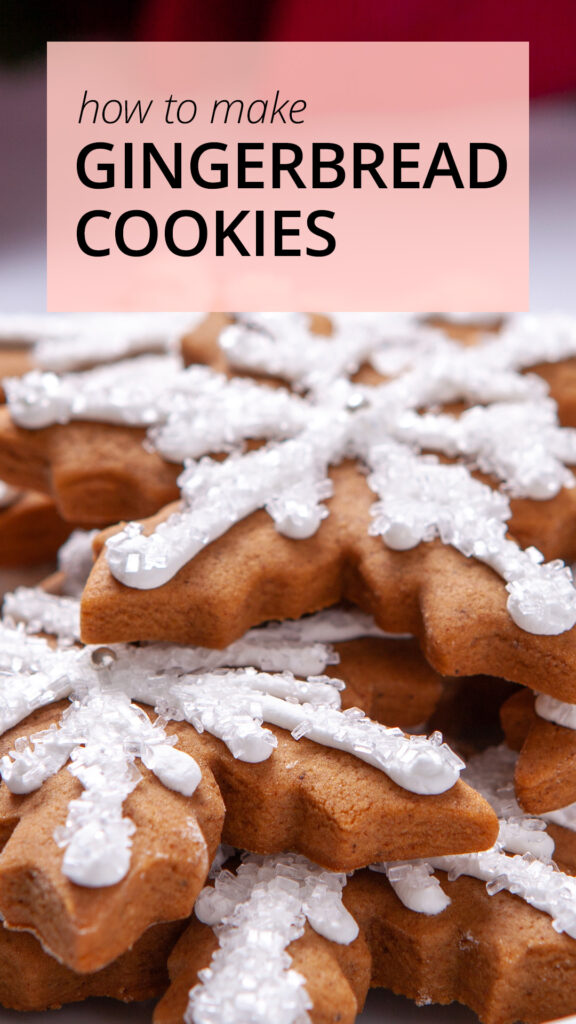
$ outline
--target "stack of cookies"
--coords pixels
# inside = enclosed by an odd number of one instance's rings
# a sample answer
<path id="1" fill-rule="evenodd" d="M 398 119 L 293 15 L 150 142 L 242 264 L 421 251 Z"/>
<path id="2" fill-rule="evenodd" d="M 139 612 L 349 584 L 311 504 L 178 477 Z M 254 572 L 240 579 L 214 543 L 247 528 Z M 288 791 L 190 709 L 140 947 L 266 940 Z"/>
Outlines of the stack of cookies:
<path id="1" fill-rule="evenodd" d="M 461 1001 L 487 1024 L 538 1024 L 576 1011 L 576 594 L 570 564 L 576 557 L 576 323 L 564 317 L 417 317 L 410 314 L 251 314 L 0 321 L 6 364 L 0 422 L 0 479 L 17 494 L 40 494 L 64 528 L 57 568 L 38 587 L 18 586 L 5 597 L 0 633 L 0 915 L 0 1003 L 9 1008 L 37 1011 L 98 994 L 126 1001 L 157 997 L 155 1024 L 353 1024 L 371 987 L 382 986 L 420 1003 Z"/>

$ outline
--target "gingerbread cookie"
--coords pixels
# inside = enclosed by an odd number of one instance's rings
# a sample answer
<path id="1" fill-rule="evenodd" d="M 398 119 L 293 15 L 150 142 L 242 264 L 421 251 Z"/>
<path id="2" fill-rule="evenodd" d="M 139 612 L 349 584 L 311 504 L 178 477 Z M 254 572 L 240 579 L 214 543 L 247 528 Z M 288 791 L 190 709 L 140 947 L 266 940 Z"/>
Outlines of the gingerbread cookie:
<path id="1" fill-rule="evenodd" d="M 188 922 L 178 921 L 150 927 L 132 948 L 106 967 L 92 974 L 80 974 L 63 965 L 43 950 L 39 942 L 26 932 L 9 931 L 5 926 L 0 929 L 0 1005 L 19 1011 L 37 1011 L 60 1008 L 63 1004 L 81 1001 L 93 997 L 105 997 L 127 1002 L 147 1000 L 161 996 L 168 984 L 167 958 Z"/>
<path id="2" fill-rule="evenodd" d="M 6 625 L 1 634 L 4 683 L 1 812 L 7 842 L 0 856 L 0 908 L 10 926 L 35 931 L 50 950 L 75 970 L 94 971 L 121 954 L 151 922 L 186 916 L 207 871 L 211 852 L 219 838 L 265 853 L 291 847 L 331 867 L 349 870 L 381 856 L 409 856 L 489 845 L 494 835 L 495 818 L 484 801 L 457 780 L 462 764 L 439 737 L 410 737 L 370 721 L 359 710 L 339 711 L 339 683 L 325 676 L 299 680 L 290 674 L 241 669 L 198 671 L 204 652 L 166 647 L 79 649 L 68 642 L 57 646 Z M 135 701 L 153 707 L 163 716 L 156 722 Z M 275 657 L 268 644 L 260 644 L 260 657 Z M 135 897 L 146 877 L 147 900 Z M 258 640 L 253 640 L 250 661 L 258 659 Z M 70 706 L 51 703 L 72 697 Z"/>
<path id="3" fill-rule="evenodd" d="M 551 862 L 571 872 L 576 864 L 574 808 L 547 809 L 546 781 L 534 781 L 534 805 L 513 788 L 521 761 L 505 746 L 485 751 L 465 765 L 436 735 L 409 737 L 388 724 L 416 727 L 420 716 L 447 724 L 466 755 L 498 734 L 496 711 L 507 684 L 492 679 L 481 739 L 474 709 L 483 680 L 437 677 L 484 674 L 528 684 L 557 715 L 575 700 L 576 592 L 567 568 L 542 558 L 573 557 L 575 433 L 561 426 L 544 382 L 529 367 L 569 365 L 576 339 L 554 322 L 547 336 L 515 317 L 496 338 L 473 333 L 467 346 L 405 314 L 387 321 L 347 314 L 329 318 L 244 314 L 231 317 L 216 345 L 205 323 L 194 340 L 198 364 L 185 369 L 173 351 L 59 376 L 36 373 L 8 385 L 11 421 L 0 425 L 0 456 L 12 481 L 37 479 L 86 524 L 155 513 L 150 522 L 122 525 L 96 540 L 97 561 L 85 586 L 90 540 L 75 534 L 57 576 L 39 590 L 20 589 L 7 598 L 0 642 L 2 745 L 0 908 L 11 927 L 29 929 L 68 966 L 84 972 L 111 969 L 152 923 L 186 918 L 199 892 L 198 914 L 171 961 L 173 984 L 157 1018 L 223 1021 L 225 1000 L 271 1018 L 354 1019 L 370 984 L 384 983 L 417 999 L 464 1000 L 492 1024 L 574 1010 L 550 965 L 561 962 L 568 982 L 575 967 L 576 883 Z M 217 866 L 215 888 L 202 892 L 212 854 L 220 840 L 251 853 L 235 874 Z M 413 639 L 390 639 L 383 631 L 416 634 L 433 669 L 425 665 Z M 261 920 L 269 937 L 266 956 L 258 946 Z M 433 943 L 445 952 L 432 971 Z M 160 506 L 181 492 L 180 503 L 159 512 Z M 344 599 L 363 610 L 331 608 Z M 528 715 L 516 711 L 517 737 Z M 80 635 L 100 646 L 81 647 Z"/>
<path id="4" fill-rule="evenodd" d="M 355 609 L 333 609 L 296 622 L 271 624 L 250 631 L 239 641 L 220 651 L 203 648 L 183 652 L 188 669 L 256 666 L 277 671 L 287 668 L 299 675 L 325 674 L 346 684 L 340 695 L 342 709 L 358 707 L 377 721 L 394 723 L 405 728 L 413 728 L 426 722 L 434 712 L 447 684 L 425 661 L 414 638 L 389 636 L 379 629 L 371 618 Z M 36 588 L 21 587 L 5 595 L 3 608 L 4 622 L 12 627 L 20 623 L 28 634 L 40 633 L 58 637 L 61 642 L 80 642 L 80 601 L 76 595 L 81 591 L 83 574 L 68 562 L 69 572 L 61 571 Z M 71 540 L 77 545 L 81 544 L 78 531 Z M 472 680 L 466 680 L 471 688 L 474 684 Z"/>
<path id="5" fill-rule="evenodd" d="M 500 815 L 500 837 L 493 851 L 433 861 L 375 865 L 372 872 L 359 872 L 346 882 L 344 875 L 331 875 L 298 857 L 258 858 L 249 855 L 232 874 L 220 857 L 215 868 L 215 885 L 200 894 L 194 920 L 169 959 L 172 985 L 155 1012 L 155 1024 L 174 1024 L 184 1018 L 191 1024 L 211 1014 L 215 1020 L 223 1019 L 224 1007 L 246 1013 L 250 1020 L 268 1019 L 273 1004 L 282 1007 L 284 1024 L 288 1024 L 307 1011 L 312 1021 L 355 1020 L 369 985 L 383 985 L 421 1002 L 449 1003 L 456 998 L 472 1007 L 487 1024 L 543 1021 L 550 1012 L 567 1013 L 576 1007 L 571 979 L 576 969 L 576 882 L 549 862 L 555 845 L 544 824 L 522 813 L 513 795 L 514 754 L 501 746 L 472 760 L 467 773 L 492 802 Z M 576 864 L 576 843 L 572 834 L 572 865 Z M 557 984 L 560 964 L 567 984 Z"/>
<path id="6" fill-rule="evenodd" d="M 574 706 L 543 695 L 535 695 L 528 691 L 521 691 L 506 702 L 501 709 L 501 716 L 508 743 L 519 752 L 515 776 L 516 788 L 519 800 L 523 807 L 536 813 L 556 810 L 576 801 L 576 740 Z"/>
<path id="7" fill-rule="evenodd" d="M 0 481 L 0 568 L 16 568 L 37 565 L 52 560 L 72 529 L 71 524 L 65 522 L 59 514 L 53 501 L 46 495 L 30 492 L 21 492 Z"/>
<path id="8" fill-rule="evenodd" d="M 570 576 L 555 564 L 547 565 L 507 537 L 508 499 L 473 477 L 465 466 L 433 461 L 414 452 L 416 446 L 476 460 L 480 469 L 502 479 L 505 487 L 520 495 L 516 527 L 524 543 L 541 542 L 543 498 L 559 503 L 553 527 L 545 541 L 548 550 L 569 546 L 567 524 L 573 521 L 570 476 L 559 455 L 570 462 L 572 435 L 555 424 L 553 409 L 536 378 L 518 374 L 525 361 L 513 335 L 501 351 L 494 341 L 460 353 L 462 359 L 456 372 L 442 346 L 434 364 L 417 348 L 410 368 L 379 389 L 340 383 L 338 396 L 329 407 L 316 396 L 305 425 L 293 437 L 221 462 L 193 461 L 181 478 L 184 507 L 170 509 L 142 529 L 137 524 L 109 539 L 106 555 L 86 591 L 84 623 L 88 639 L 137 639 L 137 620 L 152 622 L 153 636 L 223 645 L 260 619 L 298 615 L 347 596 L 373 611 L 387 628 L 426 633 L 427 653 L 442 672 L 474 674 L 482 670 L 513 679 L 518 677 L 517 643 L 529 648 L 534 640 L 521 634 L 557 634 L 572 628 L 575 603 Z M 440 652 L 431 650 L 440 624 L 431 623 L 439 602 L 428 597 L 441 578 L 449 579 L 452 595 L 445 620 L 467 624 L 480 638 L 487 630 L 491 641 L 475 644 L 476 661 L 454 657 L 455 643 L 442 643 Z M 460 395 L 492 404 L 476 406 L 458 418 L 417 412 L 423 404 Z M 205 630 L 199 605 L 213 604 L 212 588 L 224 596 L 225 635 L 212 615 L 211 635 Z M 328 465 L 354 446 L 373 472 L 367 482 L 350 463 L 327 473 Z M 237 430 L 235 384 L 218 378 L 215 387 Z M 550 441 L 537 466 L 526 461 L 532 429 Z M 382 608 L 403 573 L 402 598 L 392 614 Z M 122 626 L 131 632 L 113 636 L 108 630 L 123 603 Z M 259 571 L 267 574 L 267 608 L 255 606 L 255 594 L 264 592 Z M 563 682 L 572 669 L 567 664 L 552 684 L 556 696 L 562 697 Z M 550 647 L 571 657 L 571 633 Z M 468 595 L 472 587 L 486 596 L 473 615 Z M 286 396 L 295 422 L 302 413 L 302 399 Z M 229 589 L 221 585 L 217 565 L 228 562 Z M 163 618 L 161 604 L 177 608 L 171 628 Z M 315 380 L 313 359 L 301 379 L 311 389 Z M 510 440 L 505 453 L 497 441 L 506 423 Z M 311 566 L 307 577 L 286 571 L 300 563 Z M 506 628 L 499 612 L 506 602 L 512 622 Z M 267 549 L 266 570 L 252 551 Z M 430 544 L 434 532 L 441 532 L 445 545 Z M 202 495 L 210 489 L 211 510 L 202 506 Z M 148 592 L 164 586 L 161 603 Z M 548 644 L 536 641 L 540 661 Z M 185 635 L 179 619 L 194 623 Z M 435 384 L 430 383 L 431 367 L 436 367 Z M 450 648 L 453 656 L 447 665 L 444 653 Z M 497 574 L 505 579 L 498 590 Z M 262 505 L 268 513 L 252 511 Z M 380 499 L 375 505 L 370 490 Z"/>
<path id="9" fill-rule="evenodd" d="M 16 376 L 33 369 L 57 372 L 79 371 L 103 363 L 108 363 L 149 352 L 169 352 L 178 350 L 180 336 L 190 330 L 202 318 L 200 314 L 188 313 L 113 313 L 109 314 L 81 314 L 61 316 L 50 314 L 0 314 L 0 377 Z M 14 358 L 17 353 L 21 356 L 19 361 Z"/>
<path id="10" fill-rule="evenodd" d="M 274 1018 L 290 1024 L 306 1011 L 314 1024 L 338 1020 L 353 1024 L 370 986 L 384 986 L 422 1003 L 461 1001 L 474 1009 L 486 1024 L 512 1024 L 519 1019 L 535 1024 L 548 1018 L 548 1014 L 572 1012 L 576 1005 L 571 981 L 576 973 L 575 938 L 555 931 L 547 914 L 492 885 L 489 895 L 479 879 L 465 876 L 439 882 L 422 867 L 386 865 L 386 872 L 363 871 L 350 878 L 331 876 L 299 858 L 287 855 L 281 858 L 246 858 L 234 874 L 226 869 L 216 873 L 215 887 L 204 890 L 197 903 L 196 917 L 168 960 L 172 984 L 154 1013 L 155 1024 L 197 1023 L 209 1012 L 216 1019 L 238 1020 L 242 1011 L 252 1022 Z M 557 871 L 558 880 L 570 885 L 574 881 Z M 412 898 L 407 897 L 406 878 L 410 877 Z M 559 964 L 565 983 L 558 984 Z"/>

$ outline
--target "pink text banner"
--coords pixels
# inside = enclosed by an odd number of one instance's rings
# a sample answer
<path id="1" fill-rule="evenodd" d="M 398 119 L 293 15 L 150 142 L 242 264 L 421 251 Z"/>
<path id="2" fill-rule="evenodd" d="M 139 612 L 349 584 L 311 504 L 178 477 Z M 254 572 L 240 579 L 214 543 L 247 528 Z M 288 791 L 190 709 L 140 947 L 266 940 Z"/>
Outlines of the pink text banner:
<path id="1" fill-rule="evenodd" d="M 48 309 L 52 311 L 160 310 L 449 310 L 508 311 L 528 308 L 528 46 L 524 43 L 92 43 L 51 43 L 48 47 Z"/>

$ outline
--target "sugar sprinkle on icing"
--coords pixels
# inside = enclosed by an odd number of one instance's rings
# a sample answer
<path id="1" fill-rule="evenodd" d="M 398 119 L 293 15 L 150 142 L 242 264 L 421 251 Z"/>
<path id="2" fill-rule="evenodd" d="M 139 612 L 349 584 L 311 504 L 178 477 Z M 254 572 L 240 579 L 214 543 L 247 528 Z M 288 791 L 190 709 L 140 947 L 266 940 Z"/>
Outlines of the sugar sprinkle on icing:
<path id="1" fill-rule="evenodd" d="M 81 594 L 90 572 L 93 564 L 93 542 L 99 532 L 95 529 L 90 531 L 78 529 L 72 532 L 66 541 L 60 548 L 58 552 L 58 569 L 63 576 L 62 585 L 62 593 L 69 596 L 79 597 Z"/>
<path id="2" fill-rule="evenodd" d="M 181 335 L 194 328 L 203 316 L 197 313 L 101 313 L 97 314 L 70 314 L 63 316 L 52 314 L 0 314 L 0 345 L 16 344 L 31 348 L 32 361 L 38 368 L 61 373 L 150 351 L 171 351 L 175 349 Z"/>
<path id="3" fill-rule="evenodd" d="M 385 874 L 391 886 L 398 897 L 407 908 L 416 912 L 431 916 L 441 913 L 451 902 L 434 873 L 431 865 L 421 860 L 392 862 L 370 865 L 371 870 Z"/>
<path id="4" fill-rule="evenodd" d="M 123 802 L 141 778 L 134 762 L 139 758 L 167 786 L 190 796 L 200 780 L 200 769 L 190 756 L 174 748 L 163 727 L 165 721 L 183 721 L 220 739 L 236 758 L 255 764 L 269 758 L 278 741 L 264 722 L 289 730 L 296 741 L 304 736 L 320 744 L 342 750 L 374 766 L 407 790 L 421 794 L 440 794 L 455 784 L 464 765 L 436 732 L 428 739 L 372 722 L 359 709 L 340 710 L 341 681 L 317 674 L 300 680 L 290 671 L 259 671 L 252 667 L 224 668 L 227 662 L 257 660 L 275 666 L 310 660 L 315 664 L 334 661 L 331 647 L 313 640 L 298 650 L 297 623 L 263 627 L 223 652 L 161 644 L 145 646 L 79 647 L 71 644 L 72 637 L 54 645 L 41 637 L 26 634 L 23 622 L 16 628 L 6 623 L 0 624 L 0 731 L 15 727 L 33 711 L 68 697 L 71 704 L 44 732 L 19 737 L 0 765 L 1 778 L 13 793 L 31 792 L 66 764 L 85 788 L 81 797 L 70 804 L 67 823 L 54 834 L 57 842 L 66 847 L 62 871 L 78 884 L 92 886 L 115 884 L 128 871 L 133 825 L 122 813 Z M 75 600 L 43 595 L 39 612 L 36 593 L 27 605 L 32 615 L 53 627 L 65 599 L 72 606 Z M 305 621 L 301 633 L 334 632 L 338 619 L 338 612 L 323 615 L 320 622 Z M 159 718 L 154 724 L 135 701 L 153 707 Z M 370 625 L 362 615 L 356 627 L 361 633 Z M 343 613 L 347 629 L 352 632 L 353 614 Z"/>
<path id="5" fill-rule="evenodd" d="M 521 810 L 514 794 L 513 776 L 517 755 L 503 745 L 471 758 L 463 777 L 486 798 L 498 815 L 500 822 L 500 834 L 495 846 L 486 851 L 431 858 L 427 860 L 399 862 L 371 866 L 386 874 L 397 895 L 408 908 L 426 914 L 440 913 L 451 901 L 443 891 L 439 893 L 431 872 L 437 869 L 446 871 L 451 881 L 464 874 L 485 881 L 488 894 L 492 895 L 505 890 L 524 899 L 527 903 L 551 916 L 554 929 L 576 938 L 576 878 L 557 869 L 551 859 L 554 848 L 553 840 L 545 831 L 548 820 L 572 829 L 576 828 L 576 804 L 544 815 L 544 820 L 534 818 Z"/>
<path id="6" fill-rule="evenodd" d="M 76 375 L 32 374 L 6 383 L 14 420 L 30 428 L 79 416 L 149 427 L 148 443 L 169 460 L 188 462 L 180 478 L 183 507 L 146 536 L 139 524 L 130 524 L 108 541 L 106 555 L 112 574 L 125 585 L 141 589 L 162 586 L 201 550 L 255 510 L 265 509 L 280 532 L 293 540 L 312 537 L 329 511 L 324 503 L 332 491 L 329 468 L 346 456 L 368 468 L 370 485 L 376 494 L 371 531 L 390 547 L 403 550 L 436 537 L 488 565 L 505 580 L 508 610 L 516 625 L 529 632 L 556 636 L 576 624 L 576 595 L 570 570 L 560 562 L 545 563 L 537 549 L 523 550 L 506 535 L 510 509 L 508 495 L 546 501 L 575 482 L 569 467 L 576 461 L 576 431 L 559 426 L 555 404 L 547 395 L 545 381 L 522 371 L 543 361 L 556 361 L 576 355 L 576 328 L 570 319 L 515 317 L 498 337 L 487 336 L 477 346 L 465 347 L 405 316 L 391 325 L 382 317 L 334 317 L 334 336 L 313 335 L 303 314 L 245 314 L 223 333 L 223 345 L 236 359 L 249 358 L 250 346 L 242 347 L 237 339 L 249 337 L 256 353 L 248 368 L 284 376 L 303 390 L 302 396 L 243 380 L 229 380 L 205 367 L 182 368 L 174 357 L 143 357 Z M 368 356 L 382 370 L 390 357 L 397 374 L 378 386 L 355 385 L 347 378 Z M 473 404 L 461 416 L 438 412 L 439 406 L 462 401 Z M 501 490 L 494 490 L 471 475 L 477 469 L 500 481 Z M 265 443 L 258 451 L 242 452 L 243 443 L 251 438 Z M 223 463 L 208 458 L 211 451 L 231 452 Z M 432 450 L 459 463 L 444 464 L 429 454 Z"/>
<path id="7" fill-rule="evenodd" d="M 303 857 L 292 854 L 265 857 L 247 854 L 235 873 L 223 868 L 216 873 L 215 884 L 201 891 L 194 909 L 198 918 L 213 928 L 219 943 L 209 966 L 199 972 L 199 982 L 190 992 L 184 1019 L 187 1024 L 220 1024 L 225 1014 L 228 1024 L 241 1024 L 249 1019 L 252 1024 L 268 1024 L 272 1020 L 282 1024 L 303 1024 L 310 1019 L 307 1011 L 313 1007 L 305 987 L 305 980 L 292 966 L 287 947 L 303 934 L 306 920 L 321 935 L 334 942 L 348 944 L 358 936 L 358 926 L 342 902 L 342 891 L 346 883 L 346 875 L 323 870 Z"/>

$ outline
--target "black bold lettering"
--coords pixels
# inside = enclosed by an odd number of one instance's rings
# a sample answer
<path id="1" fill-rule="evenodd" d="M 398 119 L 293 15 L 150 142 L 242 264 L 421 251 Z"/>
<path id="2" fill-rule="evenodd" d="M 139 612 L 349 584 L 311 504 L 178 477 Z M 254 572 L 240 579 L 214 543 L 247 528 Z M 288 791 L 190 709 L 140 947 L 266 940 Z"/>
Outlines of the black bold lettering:
<path id="1" fill-rule="evenodd" d="M 263 143 L 238 143 L 238 188 L 264 188 L 264 181 L 248 181 L 246 177 L 246 170 L 249 168 L 262 168 L 263 165 L 261 160 L 246 160 L 246 154 L 250 149 L 261 151 L 265 148 Z"/>
<path id="2" fill-rule="evenodd" d="M 82 215 L 77 226 L 77 241 L 81 251 L 87 255 L 94 257 L 100 257 L 110 255 L 110 249 L 95 249 L 87 244 L 86 237 L 86 228 L 89 222 L 98 216 L 108 220 L 111 216 L 110 211 L 100 210 L 94 210 Z"/>
<path id="3" fill-rule="evenodd" d="M 403 160 L 403 150 L 419 150 L 420 146 L 418 143 L 395 143 L 393 146 L 393 178 L 394 188 L 419 188 L 419 182 L 415 181 L 406 181 L 403 179 L 402 172 L 404 168 L 418 168 L 418 161 Z"/>
<path id="4" fill-rule="evenodd" d="M 307 226 L 311 233 L 325 240 L 326 244 L 325 248 L 321 249 L 306 248 L 306 254 L 310 256 L 317 257 L 327 256 L 334 252 L 336 245 L 336 239 L 331 233 L 317 225 L 317 220 L 322 217 L 334 219 L 334 212 L 326 210 L 316 210 L 309 214 L 307 220 Z"/>
<path id="5" fill-rule="evenodd" d="M 211 163 L 211 170 L 218 172 L 219 177 L 215 180 L 210 180 L 205 178 L 200 172 L 199 166 L 200 158 L 207 152 L 211 150 L 226 151 L 227 145 L 223 143 L 205 143 L 194 149 L 190 161 L 190 167 L 191 175 L 195 183 L 203 188 L 216 189 L 228 187 L 228 168 L 226 164 L 222 163 Z"/>
<path id="6" fill-rule="evenodd" d="M 170 215 L 167 219 L 165 227 L 165 239 L 168 250 L 176 255 L 186 257 L 194 256 L 201 252 L 205 247 L 208 236 L 208 232 L 205 219 L 197 211 L 189 210 L 179 210 Z M 193 220 L 196 224 L 198 231 L 198 239 L 194 246 L 183 248 L 177 245 L 174 236 L 174 232 L 176 224 L 185 218 Z"/>
<path id="7" fill-rule="evenodd" d="M 300 248 L 296 249 L 285 249 L 283 243 L 283 239 L 288 236 L 298 236 L 300 232 L 298 228 L 288 228 L 283 225 L 284 218 L 300 218 L 301 215 L 299 211 L 274 211 L 274 256 L 299 256 L 301 252 Z"/>
<path id="8" fill-rule="evenodd" d="M 216 210 L 216 256 L 224 256 L 224 242 L 227 238 L 242 256 L 250 256 L 249 251 L 241 240 L 236 234 L 236 229 L 248 214 L 249 210 L 244 210 L 239 213 L 227 227 L 224 226 L 224 211 Z"/>
<path id="9" fill-rule="evenodd" d="M 255 210 L 255 219 L 256 223 L 255 228 L 255 256 L 264 256 L 264 210 Z"/>
<path id="10" fill-rule="evenodd" d="M 149 212 L 142 210 L 129 210 L 119 216 L 115 228 L 115 236 L 116 244 L 120 252 L 126 255 L 134 257 L 140 257 L 148 255 L 155 248 L 158 238 L 158 228 L 155 219 Z M 124 235 L 126 226 L 131 220 L 141 219 L 148 225 L 148 239 L 144 246 L 138 249 L 132 248 L 127 245 Z"/>
<path id="11" fill-rule="evenodd" d="M 344 150 L 341 145 L 334 143 L 312 143 L 312 188 L 335 188 L 340 186 L 345 180 L 345 172 L 341 165 L 344 155 Z M 322 181 L 322 168 L 328 168 L 334 171 L 334 177 L 328 181 Z M 330 151 L 332 154 L 332 159 L 322 159 L 322 151 Z"/>
<path id="12" fill-rule="evenodd" d="M 306 188 L 305 183 L 295 169 L 302 163 L 303 155 L 302 148 L 295 144 L 274 142 L 272 145 L 272 187 L 276 189 L 281 187 L 281 178 L 282 172 L 287 171 L 298 188 Z M 283 160 L 281 155 L 285 152 L 292 154 L 292 159 Z"/>
<path id="13" fill-rule="evenodd" d="M 182 144 L 179 142 L 174 143 L 174 169 L 172 170 L 165 161 L 159 152 L 155 144 L 148 142 L 143 142 L 143 188 L 151 188 L 151 162 L 153 161 L 159 169 L 171 188 L 182 188 Z"/>
<path id="14" fill-rule="evenodd" d="M 96 180 L 88 175 L 86 171 L 86 162 L 87 158 L 91 153 L 99 150 L 112 151 L 114 147 L 112 143 L 94 142 L 83 147 L 80 152 L 77 159 L 77 172 L 80 182 L 88 188 L 98 189 L 109 188 L 113 187 L 115 182 L 114 168 L 114 164 L 110 163 L 103 163 L 97 164 L 97 169 L 104 172 L 105 175 L 103 180 Z"/>
<path id="15" fill-rule="evenodd" d="M 362 187 L 362 175 L 364 171 L 368 172 L 378 187 L 383 188 L 387 187 L 384 181 L 376 169 L 382 165 L 384 158 L 384 151 L 380 145 L 372 143 L 355 143 L 353 154 L 353 188 L 358 189 Z M 372 154 L 372 159 L 363 159 L 364 150 Z"/>
<path id="16" fill-rule="evenodd" d="M 470 143 L 470 188 L 491 188 L 497 186 L 503 181 L 507 171 L 507 158 L 505 153 L 499 146 L 489 143 Z M 498 168 L 495 176 L 490 179 L 480 180 L 478 176 L 478 155 L 481 150 L 491 152 L 495 154 L 498 162 Z"/>
<path id="17" fill-rule="evenodd" d="M 423 188 L 430 188 L 437 176 L 452 177 L 455 187 L 461 189 L 464 185 L 448 143 L 439 143 L 436 150 L 424 182 Z M 446 158 L 447 167 L 443 168 L 438 167 L 442 158 Z"/>

